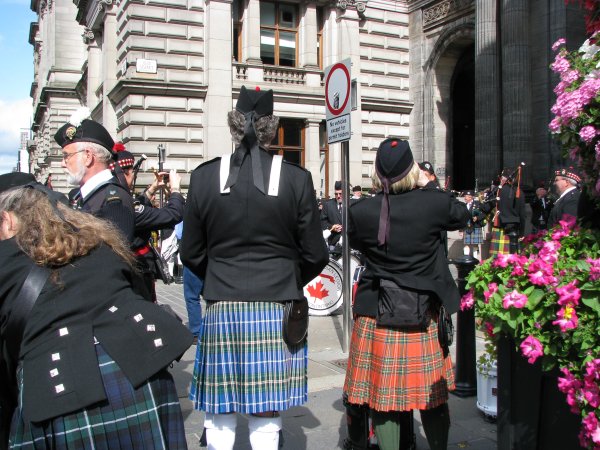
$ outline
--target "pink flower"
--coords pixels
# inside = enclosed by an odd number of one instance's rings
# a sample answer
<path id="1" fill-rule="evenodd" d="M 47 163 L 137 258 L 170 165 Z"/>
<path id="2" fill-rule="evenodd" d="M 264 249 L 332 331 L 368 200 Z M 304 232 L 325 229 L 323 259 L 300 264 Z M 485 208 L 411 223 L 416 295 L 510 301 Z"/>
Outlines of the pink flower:
<path id="1" fill-rule="evenodd" d="M 594 139 L 597 133 L 596 129 L 592 126 L 588 125 L 583 127 L 579 130 L 579 135 L 582 141 L 589 143 Z"/>
<path id="2" fill-rule="evenodd" d="M 493 324 L 489 322 L 485 322 L 484 325 L 486 334 L 490 337 L 494 337 L 494 333 L 493 332 L 494 328 Z"/>
<path id="3" fill-rule="evenodd" d="M 501 253 L 500 253 L 498 254 L 497 254 L 493 262 L 492 263 L 492 267 L 498 268 L 498 267 L 502 268 L 506 268 L 508 266 L 509 260 L 509 255 Z"/>
<path id="4" fill-rule="evenodd" d="M 554 325 L 558 325 L 563 333 L 570 329 L 575 329 L 578 325 L 578 318 L 575 310 L 572 304 L 569 303 L 562 308 L 557 312 L 557 318 L 559 318 L 551 323 Z"/>
<path id="5" fill-rule="evenodd" d="M 587 258 L 586 260 L 590 265 L 590 280 L 593 281 L 600 279 L 600 259 L 595 259 Z"/>
<path id="6" fill-rule="evenodd" d="M 461 311 L 468 310 L 466 309 L 471 309 L 474 305 L 475 301 L 474 296 L 474 292 L 472 288 L 471 290 L 466 293 L 461 299 L 460 307 Z"/>
<path id="7" fill-rule="evenodd" d="M 531 283 L 539 286 L 543 286 L 556 283 L 556 279 L 553 275 L 553 267 L 542 259 L 538 258 L 531 263 L 528 267 L 529 274 L 528 277 Z"/>
<path id="8" fill-rule="evenodd" d="M 565 72 L 570 69 L 570 65 L 568 60 L 561 54 L 557 54 L 554 61 L 551 66 L 551 68 L 554 72 L 561 73 Z"/>
<path id="9" fill-rule="evenodd" d="M 576 228 L 576 223 L 577 221 L 576 217 L 568 214 L 564 214 L 559 223 L 562 229 L 569 232 L 574 228 Z"/>
<path id="10" fill-rule="evenodd" d="M 588 447 L 590 439 L 594 444 L 600 444 L 600 424 L 597 419 L 594 412 L 590 412 L 582 421 L 582 430 L 580 434 L 580 442 L 582 439 L 582 433 L 585 438 L 584 440 L 586 443 L 585 447 Z"/>
<path id="11" fill-rule="evenodd" d="M 558 304 L 562 306 L 566 305 L 570 303 L 574 306 L 578 305 L 581 297 L 581 293 L 580 289 L 576 287 L 577 280 L 573 280 L 572 282 L 562 286 L 555 289 L 555 292 L 559 295 Z"/>
<path id="12" fill-rule="evenodd" d="M 504 296 L 503 301 L 503 306 L 506 310 L 511 307 L 519 308 L 523 308 L 526 304 L 528 299 L 526 295 L 522 294 L 515 290 L 514 290 Z"/>
<path id="13" fill-rule="evenodd" d="M 488 303 L 491 296 L 493 296 L 493 294 L 497 292 L 498 288 L 498 284 L 493 282 L 488 285 L 488 291 L 485 291 L 483 294 L 485 299 L 485 303 Z"/>
<path id="14" fill-rule="evenodd" d="M 584 380 L 583 396 L 590 406 L 597 409 L 600 404 L 600 389 L 596 381 Z"/>
<path id="15" fill-rule="evenodd" d="M 530 335 L 520 344 L 521 351 L 524 357 L 528 357 L 528 362 L 531 364 L 535 363 L 538 357 L 542 356 L 544 354 L 542 345 L 538 339 Z"/>
<path id="16" fill-rule="evenodd" d="M 579 79 L 580 73 L 576 70 L 568 70 L 566 71 L 561 73 L 561 80 L 568 84 L 571 84 Z"/>
<path id="17" fill-rule="evenodd" d="M 553 240 L 557 241 L 565 237 L 569 236 L 569 231 L 562 228 L 558 228 L 553 231 L 551 236 Z M 566 213 L 563 217 L 568 216 Z"/>
<path id="18" fill-rule="evenodd" d="M 566 40 L 563 38 L 559 38 L 552 46 L 552 50 L 555 51 L 559 49 L 560 47 L 566 43 Z"/>
<path id="19" fill-rule="evenodd" d="M 560 131 L 561 127 L 561 123 L 560 118 L 555 118 L 550 122 L 549 127 L 549 128 L 552 133 L 556 133 Z"/>
<path id="20" fill-rule="evenodd" d="M 573 390 L 577 390 L 581 389 L 582 385 L 581 381 L 574 376 L 567 368 L 562 368 L 560 369 L 564 376 L 564 377 L 557 377 L 558 383 L 558 388 L 561 392 L 566 393 Z"/>

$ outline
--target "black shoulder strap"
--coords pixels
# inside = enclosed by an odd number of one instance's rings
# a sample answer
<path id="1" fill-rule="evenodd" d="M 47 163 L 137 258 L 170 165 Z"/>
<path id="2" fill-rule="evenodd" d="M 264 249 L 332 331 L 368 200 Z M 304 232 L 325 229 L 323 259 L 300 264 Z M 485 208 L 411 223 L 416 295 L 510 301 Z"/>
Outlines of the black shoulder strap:
<path id="1" fill-rule="evenodd" d="M 15 362 L 17 361 L 27 319 L 38 297 L 50 274 L 50 270 L 34 264 L 31 269 L 17 296 L 12 303 L 11 311 L 6 328 L 6 340 L 9 353 Z"/>

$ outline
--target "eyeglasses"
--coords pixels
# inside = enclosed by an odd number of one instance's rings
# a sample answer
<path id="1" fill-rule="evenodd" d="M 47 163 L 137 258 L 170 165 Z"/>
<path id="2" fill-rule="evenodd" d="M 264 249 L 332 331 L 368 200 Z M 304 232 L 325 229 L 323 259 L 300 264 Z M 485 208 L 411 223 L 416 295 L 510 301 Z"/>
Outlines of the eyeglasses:
<path id="1" fill-rule="evenodd" d="M 85 151 L 85 149 L 81 150 L 80 150 L 70 153 L 63 152 L 62 154 L 62 158 L 65 163 L 69 160 L 69 158 L 78 153 Z"/>
<path id="2" fill-rule="evenodd" d="M 338 196 L 342 196 L 342 192 L 335 192 L 335 196 L 337 197 Z"/>

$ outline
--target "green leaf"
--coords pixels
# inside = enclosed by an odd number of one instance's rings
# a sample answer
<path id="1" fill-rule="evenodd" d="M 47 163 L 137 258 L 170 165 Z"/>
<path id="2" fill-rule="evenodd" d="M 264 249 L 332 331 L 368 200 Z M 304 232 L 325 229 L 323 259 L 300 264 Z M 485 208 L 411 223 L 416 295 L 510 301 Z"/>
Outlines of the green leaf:
<path id="1" fill-rule="evenodd" d="M 585 297 L 581 299 L 583 304 L 584 304 L 593 310 L 598 314 L 600 315 L 600 302 L 598 298 L 598 297 L 587 298 Z"/>
<path id="2" fill-rule="evenodd" d="M 533 292 L 530 293 L 528 297 L 528 301 L 526 306 L 528 310 L 533 310 L 537 307 L 540 302 L 544 297 L 545 293 L 544 291 L 540 289 L 535 288 L 534 287 Z"/>

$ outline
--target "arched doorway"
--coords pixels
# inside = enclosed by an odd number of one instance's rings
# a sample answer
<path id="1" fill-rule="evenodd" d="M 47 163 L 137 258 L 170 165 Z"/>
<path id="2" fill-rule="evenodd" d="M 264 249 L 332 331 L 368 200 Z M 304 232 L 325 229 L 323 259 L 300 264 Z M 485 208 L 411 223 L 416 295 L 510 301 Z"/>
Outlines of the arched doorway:
<path id="1" fill-rule="evenodd" d="M 456 64 L 451 83 L 451 119 L 452 147 L 451 151 L 452 157 L 452 189 L 461 191 L 468 189 L 474 189 L 475 185 L 475 83 L 474 56 L 474 45 L 470 45 L 463 51 Z"/>

